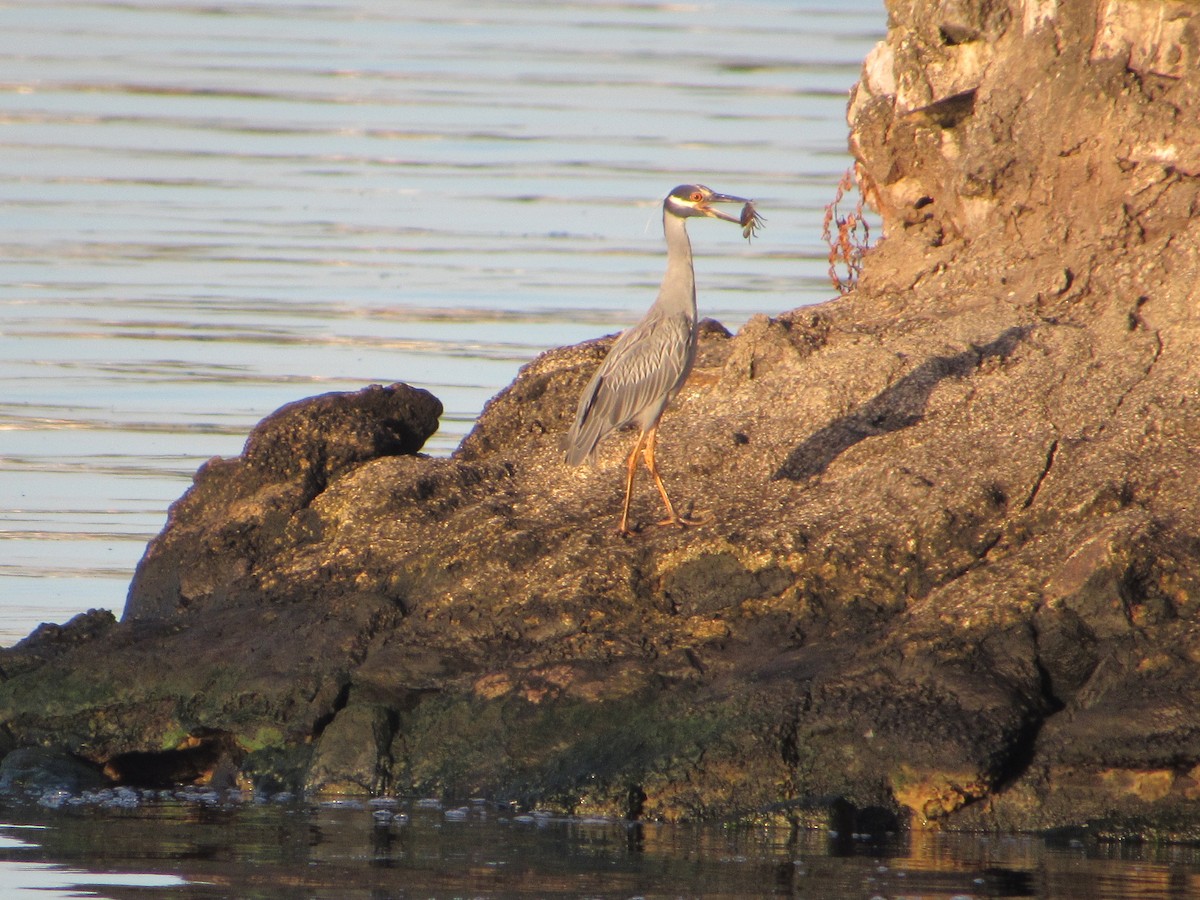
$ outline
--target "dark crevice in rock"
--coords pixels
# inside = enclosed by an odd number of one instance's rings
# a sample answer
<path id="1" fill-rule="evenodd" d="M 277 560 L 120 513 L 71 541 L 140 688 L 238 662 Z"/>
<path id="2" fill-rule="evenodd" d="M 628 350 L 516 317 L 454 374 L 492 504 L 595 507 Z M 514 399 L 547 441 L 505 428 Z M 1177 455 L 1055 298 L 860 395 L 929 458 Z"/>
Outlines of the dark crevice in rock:
<path id="1" fill-rule="evenodd" d="M 1037 676 L 1037 695 L 1027 712 L 1019 729 L 1014 735 L 1007 751 L 994 772 L 993 794 L 1000 792 L 1024 776 L 1037 759 L 1037 738 L 1049 720 L 1066 708 L 1066 702 L 1056 694 L 1055 680 L 1047 669 L 1040 652 L 1044 645 L 1047 650 L 1052 649 L 1043 643 L 1035 622 L 1029 626 L 1033 642 L 1038 651 L 1033 660 Z"/>
<path id="2" fill-rule="evenodd" d="M 1054 439 L 1047 450 L 1044 463 L 1033 485 L 1022 503 L 1022 509 L 1028 509 L 1033 506 L 1041 489 L 1053 466 L 1058 451 L 1059 441 Z"/>
<path id="3" fill-rule="evenodd" d="M 329 710 L 318 717 L 313 723 L 311 734 L 312 738 L 319 738 L 340 711 L 347 707 L 351 693 L 352 683 L 347 679 L 341 685 L 336 696 L 333 700 Z"/>
<path id="4" fill-rule="evenodd" d="M 951 130 L 959 127 L 975 113 L 975 90 L 970 90 L 944 99 L 923 109 L 923 114 L 939 127 L 945 130 Z"/>
<path id="5" fill-rule="evenodd" d="M 185 740 L 178 748 L 158 751 L 133 751 L 116 755 L 105 764 L 104 773 L 113 783 L 150 788 L 165 788 L 173 785 L 209 783 L 225 781 L 221 786 L 231 786 L 237 766 L 244 754 L 230 733 L 201 731 Z"/>
<path id="6" fill-rule="evenodd" d="M 644 806 L 647 799 L 647 795 L 640 785 L 631 785 L 628 789 L 624 806 L 625 815 L 624 816 L 628 821 L 635 822 L 641 819 L 644 811 Z"/>

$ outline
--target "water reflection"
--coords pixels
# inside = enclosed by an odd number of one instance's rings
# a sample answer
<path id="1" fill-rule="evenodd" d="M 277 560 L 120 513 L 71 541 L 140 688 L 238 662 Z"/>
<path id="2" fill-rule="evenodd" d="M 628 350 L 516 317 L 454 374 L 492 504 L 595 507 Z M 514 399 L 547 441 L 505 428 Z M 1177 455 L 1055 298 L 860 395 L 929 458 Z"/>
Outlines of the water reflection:
<path id="1" fill-rule="evenodd" d="M 83 805 L 54 812 L 30 807 L 8 808 L 0 833 L 0 880 L 53 862 L 61 868 L 40 870 L 40 887 L 66 891 L 71 885 L 99 885 L 102 897 L 146 896 L 135 884 L 155 884 L 161 897 L 305 897 L 458 896 L 603 897 L 750 896 L 924 898 L 1023 897 L 1102 900 L 1133 897 L 1186 898 L 1200 888 L 1200 853 L 1194 848 L 1109 845 L 1079 840 L 1051 844 L 1038 837 L 907 833 L 870 837 L 773 828 L 673 826 L 524 815 L 478 803 L 447 809 L 406 803 L 388 809 L 358 803 L 306 806 L 209 798 L 197 803 L 146 801 L 121 809 Z"/>

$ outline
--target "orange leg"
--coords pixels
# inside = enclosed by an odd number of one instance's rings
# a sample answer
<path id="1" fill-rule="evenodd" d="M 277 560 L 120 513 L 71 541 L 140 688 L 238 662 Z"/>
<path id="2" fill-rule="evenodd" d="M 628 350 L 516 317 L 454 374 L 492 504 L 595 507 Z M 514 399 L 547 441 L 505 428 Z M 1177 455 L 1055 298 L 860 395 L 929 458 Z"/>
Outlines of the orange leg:
<path id="1" fill-rule="evenodd" d="M 690 526 L 703 524 L 708 521 L 710 517 L 694 518 L 683 517 L 677 514 L 669 497 L 658 471 L 655 460 L 657 429 L 657 424 L 647 431 L 645 446 L 643 450 L 645 462 L 654 480 L 667 512 L 667 518 L 657 524 L 662 525 L 671 525 Z"/>
<path id="2" fill-rule="evenodd" d="M 673 524 L 678 521 L 678 517 L 670 500 L 664 485 L 658 472 L 655 460 L 655 456 L 657 433 L 657 426 L 653 426 L 647 433 L 647 439 L 643 451 L 645 463 L 653 478 L 667 511 L 668 518 L 658 524 Z"/>
<path id="3" fill-rule="evenodd" d="M 619 531 L 624 534 L 631 534 L 628 525 L 628 519 L 633 487 L 638 461 L 638 457 L 644 446 L 648 433 L 644 431 L 639 434 L 638 441 L 627 459 L 627 468 L 626 489 Z"/>

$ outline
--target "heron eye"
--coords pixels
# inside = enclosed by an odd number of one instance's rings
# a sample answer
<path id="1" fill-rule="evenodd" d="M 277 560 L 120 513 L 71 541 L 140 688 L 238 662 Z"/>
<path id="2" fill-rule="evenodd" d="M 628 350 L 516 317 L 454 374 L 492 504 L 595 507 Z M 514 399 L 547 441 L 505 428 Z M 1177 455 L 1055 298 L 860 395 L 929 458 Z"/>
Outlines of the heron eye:
<path id="1" fill-rule="evenodd" d="M 700 192 L 696 191 L 698 192 L 693 192 L 690 199 L 694 202 L 699 202 L 704 199 L 704 195 Z"/>

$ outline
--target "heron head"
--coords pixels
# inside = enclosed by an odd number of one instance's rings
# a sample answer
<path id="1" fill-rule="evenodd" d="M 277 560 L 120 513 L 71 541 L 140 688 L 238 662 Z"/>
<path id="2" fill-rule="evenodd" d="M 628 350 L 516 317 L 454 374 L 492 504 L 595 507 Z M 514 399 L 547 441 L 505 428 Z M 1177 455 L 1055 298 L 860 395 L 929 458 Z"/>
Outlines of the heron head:
<path id="1" fill-rule="evenodd" d="M 716 218 L 743 225 L 741 218 L 723 212 L 713 207 L 712 204 L 723 203 L 733 203 L 746 204 L 751 201 L 739 197 L 716 193 L 706 186 L 697 184 L 685 184 L 674 188 L 664 200 L 664 210 L 680 218 L 703 216 Z"/>

